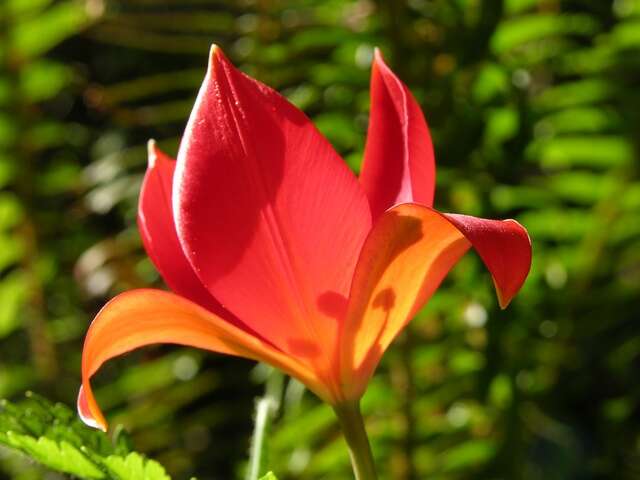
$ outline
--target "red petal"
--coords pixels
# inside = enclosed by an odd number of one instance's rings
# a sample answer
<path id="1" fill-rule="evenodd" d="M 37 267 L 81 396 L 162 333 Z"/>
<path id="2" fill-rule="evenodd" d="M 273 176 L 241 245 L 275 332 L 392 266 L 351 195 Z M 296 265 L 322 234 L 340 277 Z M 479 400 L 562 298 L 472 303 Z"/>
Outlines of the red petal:
<path id="1" fill-rule="evenodd" d="M 355 177 L 306 116 L 276 92 L 236 70 L 217 47 L 213 47 L 210 66 L 189 121 L 178 157 L 175 185 L 178 190 L 173 200 L 177 218 L 178 235 L 190 261 L 202 281 L 223 305 L 245 321 L 257 332 L 285 351 L 326 365 L 335 344 L 337 320 L 342 311 L 359 250 L 370 227 L 370 215 L 367 200 Z"/>
<path id="2" fill-rule="evenodd" d="M 176 162 L 159 149 L 151 140 L 148 145 L 148 168 L 143 181 L 139 198 L 138 213 L 138 224 L 141 237 L 146 251 L 167 285 L 175 292 L 218 314 L 224 315 L 223 309 L 211 295 L 196 275 L 183 252 L 177 237 L 171 203 L 173 178 Z"/>
<path id="3" fill-rule="evenodd" d="M 341 390 L 347 399 L 358 398 L 364 392 L 369 379 L 386 348 L 435 291 L 450 269 L 472 244 L 476 248 L 494 277 L 501 304 L 506 305 L 522 284 L 529 270 L 531 255 L 529 240 L 525 230 L 513 220 L 498 221 L 442 214 L 430 208 L 415 204 L 403 204 L 390 209 L 379 218 L 364 245 L 354 276 L 346 317 L 341 334 Z"/>
<path id="4" fill-rule="evenodd" d="M 369 199 L 373 218 L 376 218 L 393 205 L 410 202 L 420 203 L 430 207 L 433 203 L 435 184 L 435 163 L 432 142 L 428 127 L 420 107 L 409 90 L 386 65 L 380 53 L 376 50 L 371 79 L 371 111 L 366 145 L 360 180 Z"/>
<path id="5" fill-rule="evenodd" d="M 86 336 L 82 355 L 82 386 L 78 398 L 78 411 L 82 419 L 89 425 L 106 430 L 107 424 L 98 406 L 91 389 L 90 378 L 104 363 L 110 359 L 135 349 L 152 344 L 165 343 L 184 345 L 266 362 L 299 379 L 324 400 L 329 401 L 329 395 L 325 387 L 310 370 L 265 342 L 230 324 L 225 320 L 181 297 L 165 291 L 141 289 L 127 292 L 116 297 L 106 304 L 93 321 Z"/>
<path id="6" fill-rule="evenodd" d="M 531 241 L 525 228 L 515 220 L 488 220 L 470 216 L 457 214 L 445 214 L 446 218 L 458 228 L 471 243 L 492 275 L 501 309 L 505 309 L 524 283 L 530 269 L 532 257 Z"/>

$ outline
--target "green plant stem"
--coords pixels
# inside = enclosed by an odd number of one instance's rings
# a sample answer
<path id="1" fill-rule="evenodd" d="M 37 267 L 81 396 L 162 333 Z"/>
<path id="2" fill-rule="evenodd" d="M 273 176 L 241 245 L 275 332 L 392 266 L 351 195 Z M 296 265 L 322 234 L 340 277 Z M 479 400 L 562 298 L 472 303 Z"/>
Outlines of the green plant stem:
<path id="1" fill-rule="evenodd" d="M 376 480 L 377 476 L 373 459 L 372 453 L 360 410 L 359 401 L 349 402 L 334 406 L 334 410 L 337 416 L 350 452 L 351 461 L 356 480 Z"/>
<path id="2" fill-rule="evenodd" d="M 272 402 L 270 398 L 262 398 L 257 401 L 256 408 L 255 422 L 253 435 L 250 454 L 249 464 L 246 476 L 247 480 L 257 480 L 260 476 L 264 438 L 268 423 Z"/>

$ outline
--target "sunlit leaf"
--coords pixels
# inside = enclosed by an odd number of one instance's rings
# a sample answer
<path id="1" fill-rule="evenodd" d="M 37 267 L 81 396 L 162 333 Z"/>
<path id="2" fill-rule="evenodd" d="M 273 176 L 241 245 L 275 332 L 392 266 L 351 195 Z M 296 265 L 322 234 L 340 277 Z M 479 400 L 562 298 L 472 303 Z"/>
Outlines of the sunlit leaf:
<path id="1" fill-rule="evenodd" d="M 20 16 L 28 14 L 34 14 L 40 11 L 47 6 L 53 2 L 53 0 L 6 0 L 6 8 L 10 15 L 15 16 Z"/>
<path id="2" fill-rule="evenodd" d="M 557 173 L 550 177 L 549 182 L 549 188 L 559 197 L 572 202 L 590 205 L 607 197 L 612 195 L 615 191 L 617 185 L 616 178 L 609 176 L 603 176 L 599 174 L 586 171 L 575 171 Z"/>
<path id="3" fill-rule="evenodd" d="M 599 168 L 609 168 L 629 164 L 634 158 L 633 146 L 624 138 L 612 136 L 580 136 L 568 137 L 555 138 L 535 144 L 531 150 L 531 154 L 538 159 L 545 168 L 565 168 L 579 166 L 587 166 Z"/>
<path id="4" fill-rule="evenodd" d="M 610 83 L 603 79 L 586 79 L 561 84 L 544 90 L 535 100 L 535 105 L 546 110 L 552 110 L 600 102 L 612 98 L 616 92 L 617 88 L 615 84 Z"/>
<path id="5" fill-rule="evenodd" d="M 29 393 L 27 399 L 17 404 L 4 401 L 0 406 L 0 444 L 22 452 L 52 470 L 73 475 L 81 478 L 119 480 L 170 480 L 168 476 L 160 464 L 147 459 L 135 452 L 122 452 L 122 442 L 114 446 L 103 432 L 89 429 L 80 422 L 74 412 L 62 404 L 53 404 L 41 397 Z"/>
<path id="6" fill-rule="evenodd" d="M 491 100 L 497 96 L 506 93 L 509 88 L 509 80 L 507 72 L 497 64 L 488 64 L 480 71 L 473 87 L 473 98 L 480 103 L 485 103 Z"/>
<path id="7" fill-rule="evenodd" d="M 471 440 L 450 450 L 446 452 L 443 459 L 443 466 L 445 471 L 451 471 L 458 470 L 481 464 L 488 461 L 496 452 L 496 446 L 494 442 L 490 440 Z"/>
<path id="8" fill-rule="evenodd" d="M 4 278 L 0 285 L 0 339 L 4 338 L 22 326 L 22 319 L 21 313 L 27 298 L 29 286 L 27 277 L 21 272 L 15 272 Z M 0 255 L 0 267 L 4 263 L 8 263 L 5 255 Z M 0 246 L 2 246 L 3 241 L 0 241 Z M 9 259 L 15 261 L 15 257 Z"/>
<path id="9" fill-rule="evenodd" d="M 315 116 L 315 123 L 317 127 L 331 142 L 338 150 L 348 150 L 357 146 L 362 141 L 360 132 L 356 131 L 353 121 L 345 115 L 337 113 L 333 114 L 326 114 Z"/>
<path id="10" fill-rule="evenodd" d="M 640 20 L 634 20 L 622 23 L 616 26 L 612 33 L 613 41 L 614 45 L 620 48 L 630 48 L 634 47 L 636 48 L 640 47 Z"/>
<path id="11" fill-rule="evenodd" d="M 20 85 L 22 93 L 27 101 L 37 102 L 51 98 L 60 92 L 68 83 L 71 79 L 71 73 L 68 67 L 59 63 L 45 60 L 41 60 L 30 64 L 21 71 Z"/>
<path id="12" fill-rule="evenodd" d="M 17 134 L 17 127 L 14 122 L 12 118 L 8 115 L 0 111 L 0 148 L 6 148 L 10 146 L 15 141 Z"/>
<path id="13" fill-rule="evenodd" d="M 487 118 L 485 130 L 485 136 L 487 143 L 496 144 L 502 143 L 512 138 L 517 133 L 519 126 L 519 118 L 518 113 L 515 109 L 509 108 L 502 108 L 500 109 L 492 109 L 487 112 Z"/>
<path id="14" fill-rule="evenodd" d="M 266 476 L 261 477 L 261 479 L 259 480 L 277 480 L 277 477 L 271 472 L 270 472 L 265 475 Z"/>
<path id="15" fill-rule="evenodd" d="M 598 24 L 593 17 L 586 15 L 552 15 L 533 14 L 510 19 L 502 22 L 492 38 L 491 44 L 494 51 L 499 54 L 516 47 L 523 43 L 544 38 L 551 35 L 572 34 L 589 35 L 595 33 L 598 29 Z"/>
<path id="16" fill-rule="evenodd" d="M 14 25 L 10 32 L 11 45 L 14 51 L 14 55 L 25 58 L 30 58 L 43 53 L 52 48 L 68 37 L 76 33 L 80 29 L 90 24 L 94 19 L 83 3 L 74 1 L 60 1 L 39 15 L 30 18 Z"/>
<path id="17" fill-rule="evenodd" d="M 614 129 L 620 126 L 621 120 L 614 111 L 609 109 L 592 107 L 580 107 L 576 108 L 567 108 L 544 117 L 539 123 L 537 127 L 539 131 L 545 133 L 549 132 L 555 134 L 561 133 L 596 132 L 606 132 Z"/>

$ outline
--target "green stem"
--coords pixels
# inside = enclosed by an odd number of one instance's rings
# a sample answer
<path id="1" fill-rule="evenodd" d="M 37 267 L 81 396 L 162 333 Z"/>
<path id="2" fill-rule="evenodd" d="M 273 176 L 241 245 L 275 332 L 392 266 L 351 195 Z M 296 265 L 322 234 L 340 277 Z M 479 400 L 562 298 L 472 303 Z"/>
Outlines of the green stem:
<path id="1" fill-rule="evenodd" d="M 276 369 L 259 363 L 257 369 L 264 378 L 265 384 L 265 395 L 257 400 L 253 434 L 251 444 L 249 463 L 246 474 L 246 480 L 259 480 L 263 469 L 266 432 L 270 423 L 280 407 L 280 403 L 282 395 L 284 375 Z"/>
<path id="2" fill-rule="evenodd" d="M 365 428 L 358 401 L 353 402 L 349 402 L 334 406 L 334 410 L 337 416 L 350 452 L 351 461 L 356 480 L 376 480 L 377 476 L 368 437 Z"/>
<path id="3" fill-rule="evenodd" d="M 256 408 L 255 422 L 250 454 L 249 465 L 246 476 L 247 480 L 258 480 L 261 471 L 263 447 L 265 435 L 268 423 L 272 402 L 270 398 L 262 398 L 257 401 Z"/>

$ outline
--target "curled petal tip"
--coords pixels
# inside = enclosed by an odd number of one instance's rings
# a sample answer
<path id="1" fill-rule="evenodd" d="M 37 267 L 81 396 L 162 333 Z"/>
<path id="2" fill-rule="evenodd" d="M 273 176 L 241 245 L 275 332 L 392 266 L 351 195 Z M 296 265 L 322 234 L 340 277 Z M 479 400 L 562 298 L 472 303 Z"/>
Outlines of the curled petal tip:
<path id="1" fill-rule="evenodd" d="M 77 407 L 78 413 L 81 419 L 87 426 L 98 429 L 106 433 L 108 425 L 100 411 L 95 412 L 91 406 L 91 402 L 84 391 L 84 387 L 80 386 L 77 402 Z"/>
<path id="2" fill-rule="evenodd" d="M 498 288 L 496 283 L 496 292 L 498 300 L 498 303 L 501 310 L 505 310 L 509 305 L 513 297 L 512 296 L 508 297 Z"/>
<path id="3" fill-rule="evenodd" d="M 508 222 L 512 223 L 517 227 L 525 234 L 529 244 L 529 247 L 532 247 L 532 243 L 531 238 L 526 229 L 523 225 L 516 220 L 514 219 L 505 219 L 504 222 Z"/>
<path id="4" fill-rule="evenodd" d="M 501 221 L 504 223 L 510 224 L 514 227 L 513 234 L 522 240 L 526 240 L 526 244 L 521 241 L 521 249 L 519 257 L 520 268 L 516 268 L 519 272 L 519 278 L 517 282 L 508 286 L 504 285 L 504 281 L 498 282 L 495 278 L 493 279 L 500 309 L 505 310 L 522 287 L 531 269 L 531 259 L 532 255 L 531 244 L 531 238 L 526 228 L 519 222 L 511 218 Z"/>
<path id="5" fill-rule="evenodd" d="M 491 220 L 457 214 L 444 214 L 446 218 L 456 226 L 472 245 L 490 272 L 492 276 L 500 308 L 505 309 L 521 288 L 525 281 L 530 270 L 532 257 L 531 240 L 525 228 L 515 220 Z"/>
<path id="6" fill-rule="evenodd" d="M 510 223 L 515 227 L 517 234 L 522 238 L 526 238 L 528 245 L 528 250 L 521 255 L 521 260 L 525 266 L 521 272 L 521 278 L 515 286 L 506 291 L 499 284 L 494 277 L 494 283 L 499 305 L 502 310 L 504 310 L 508 307 L 512 300 L 520 290 L 526 279 L 530 270 L 532 253 L 532 244 L 531 239 L 525 227 L 517 221 L 513 219 L 505 219 L 502 223 Z"/>

